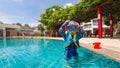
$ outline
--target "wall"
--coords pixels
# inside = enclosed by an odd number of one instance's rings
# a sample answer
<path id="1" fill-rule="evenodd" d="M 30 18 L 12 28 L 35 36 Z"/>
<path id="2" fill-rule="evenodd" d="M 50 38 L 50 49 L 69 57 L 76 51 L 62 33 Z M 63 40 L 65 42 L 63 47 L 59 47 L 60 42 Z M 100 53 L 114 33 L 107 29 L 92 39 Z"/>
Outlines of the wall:
<path id="1" fill-rule="evenodd" d="M 17 31 L 15 30 L 9 30 L 10 32 L 10 36 L 17 36 Z"/>

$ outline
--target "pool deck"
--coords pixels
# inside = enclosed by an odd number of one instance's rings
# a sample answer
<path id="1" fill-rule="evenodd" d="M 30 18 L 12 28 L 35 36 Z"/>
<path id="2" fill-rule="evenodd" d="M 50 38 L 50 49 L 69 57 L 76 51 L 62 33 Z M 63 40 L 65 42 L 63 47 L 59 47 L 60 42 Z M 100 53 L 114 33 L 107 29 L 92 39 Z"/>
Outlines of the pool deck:
<path id="1" fill-rule="evenodd" d="M 79 40 L 81 45 L 82 46 L 89 49 L 101 54 L 102 54 L 111 58 L 119 62 L 120 62 L 120 39 L 115 39 L 105 38 L 101 39 L 95 38 L 83 38 Z M 93 46 L 92 42 L 93 44 L 95 42 L 101 42 L 101 48 L 99 49 L 95 49 L 91 46 Z"/>
<path id="2" fill-rule="evenodd" d="M 83 38 L 79 40 L 81 46 L 89 49 L 100 54 L 104 55 L 113 59 L 119 62 L 120 62 L 120 39 L 116 39 L 106 38 L 101 39 L 95 38 Z M 91 44 L 95 42 L 101 42 L 101 46 L 100 47 L 102 48 L 99 49 L 95 49 L 93 48 L 93 44 Z M 63 38 L 53 38 L 51 39 L 56 39 L 63 40 Z"/>

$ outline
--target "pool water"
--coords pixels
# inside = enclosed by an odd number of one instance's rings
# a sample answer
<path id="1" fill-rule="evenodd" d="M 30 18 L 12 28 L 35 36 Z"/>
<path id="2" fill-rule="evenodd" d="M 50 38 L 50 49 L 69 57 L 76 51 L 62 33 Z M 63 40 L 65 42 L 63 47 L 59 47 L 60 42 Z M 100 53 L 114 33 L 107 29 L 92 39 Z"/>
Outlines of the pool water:
<path id="1" fill-rule="evenodd" d="M 87 49 L 82 47 L 78 48 L 78 50 L 79 58 L 77 59 L 72 58 L 70 61 L 66 61 L 64 55 L 64 53 L 63 42 L 59 40 L 42 39 L 28 38 L 0 38 L 0 68 L 120 68 L 120 63 L 113 60 L 109 58 L 102 55 L 96 53 Z"/>

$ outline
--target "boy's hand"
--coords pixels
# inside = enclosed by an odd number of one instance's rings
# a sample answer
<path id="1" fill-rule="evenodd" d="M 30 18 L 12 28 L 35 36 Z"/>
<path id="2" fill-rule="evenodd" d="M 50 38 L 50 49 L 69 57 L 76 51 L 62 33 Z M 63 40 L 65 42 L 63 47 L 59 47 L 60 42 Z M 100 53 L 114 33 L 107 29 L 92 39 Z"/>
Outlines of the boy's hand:
<path id="1" fill-rule="evenodd" d="M 63 27 L 67 26 L 70 21 L 71 20 L 67 20 L 62 24 L 62 28 Z"/>
<path id="2" fill-rule="evenodd" d="M 76 23 L 76 24 L 79 29 L 80 25 L 77 21 Z"/>
<path id="3" fill-rule="evenodd" d="M 64 22 L 68 24 L 70 21 L 71 20 L 67 20 Z"/>

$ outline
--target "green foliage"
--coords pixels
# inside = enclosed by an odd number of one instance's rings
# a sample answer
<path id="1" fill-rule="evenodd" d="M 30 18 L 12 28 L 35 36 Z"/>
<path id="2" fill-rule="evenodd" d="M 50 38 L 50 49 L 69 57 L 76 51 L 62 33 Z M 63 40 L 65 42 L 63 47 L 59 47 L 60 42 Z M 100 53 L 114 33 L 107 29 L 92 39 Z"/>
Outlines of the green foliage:
<path id="1" fill-rule="evenodd" d="M 58 12 L 61 10 L 61 7 L 57 5 L 54 5 L 46 9 L 45 13 L 41 14 L 39 22 L 40 22 L 44 25 L 49 29 L 53 28 L 51 26 L 55 23 L 56 23 L 60 16 L 58 15 L 62 12 Z"/>
<path id="2" fill-rule="evenodd" d="M 18 22 L 18 23 L 15 24 L 21 26 L 22 26 L 22 24 Z"/>
<path id="3" fill-rule="evenodd" d="M 29 24 L 24 24 L 24 27 L 30 27 Z"/>
<path id="4" fill-rule="evenodd" d="M 38 25 L 38 31 L 39 29 L 42 33 L 45 29 L 44 26 L 41 24 Z"/>
<path id="5" fill-rule="evenodd" d="M 0 24 L 3 24 L 2 20 L 1 22 L 0 20 Z"/>
<path id="6" fill-rule="evenodd" d="M 104 25 L 105 23 L 108 27 L 110 24 L 109 17 L 104 17 L 102 18 L 104 22 Z"/>
<path id="7" fill-rule="evenodd" d="M 41 15 L 39 21 L 44 25 L 48 28 L 47 29 L 51 30 L 55 31 L 53 30 L 59 29 L 57 28 L 61 26 L 60 25 L 63 21 L 64 23 L 64 20 L 68 19 L 72 19 L 77 21 L 80 22 L 86 22 L 91 20 L 92 19 L 97 17 L 97 7 L 100 6 L 101 6 L 102 11 L 103 19 L 105 22 L 105 24 L 109 25 L 109 14 L 110 12 L 113 16 L 113 22 L 114 24 L 118 23 L 119 20 L 120 22 L 120 10 L 119 6 L 120 4 L 120 0 L 79 0 L 81 1 L 73 6 L 64 8 L 63 8 L 57 5 L 54 5 L 46 9 L 46 11 L 42 14 Z M 61 19 L 61 23 L 59 23 L 59 19 Z"/>

